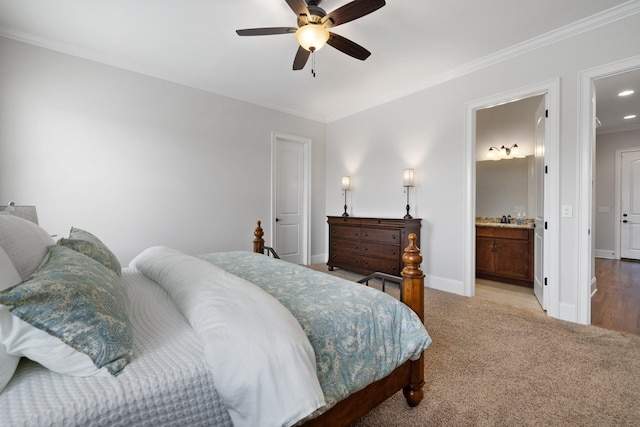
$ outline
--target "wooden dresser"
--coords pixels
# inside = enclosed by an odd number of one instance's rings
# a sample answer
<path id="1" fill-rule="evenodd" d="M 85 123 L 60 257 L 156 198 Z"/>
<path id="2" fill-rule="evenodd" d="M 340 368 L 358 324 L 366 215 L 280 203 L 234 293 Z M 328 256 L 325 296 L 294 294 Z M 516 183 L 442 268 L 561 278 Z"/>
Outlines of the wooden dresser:
<path id="1" fill-rule="evenodd" d="M 421 219 L 395 219 L 328 216 L 329 230 L 329 255 L 327 264 L 330 271 L 337 267 L 345 270 L 367 275 L 374 272 L 382 272 L 399 276 L 403 268 L 402 257 L 403 250 L 409 245 L 408 237 L 410 233 L 415 233 L 417 237 L 416 244 L 420 248 L 420 237 Z"/>

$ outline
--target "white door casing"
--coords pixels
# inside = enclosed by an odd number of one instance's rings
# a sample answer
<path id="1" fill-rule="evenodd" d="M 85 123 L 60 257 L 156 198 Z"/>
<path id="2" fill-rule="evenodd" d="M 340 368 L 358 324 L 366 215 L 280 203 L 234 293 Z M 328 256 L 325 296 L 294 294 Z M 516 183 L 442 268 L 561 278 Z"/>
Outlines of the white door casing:
<path id="1" fill-rule="evenodd" d="M 593 158 L 595 149 L 596 129 L 595 123 L 596 101 L 596 89 L 594 83 L 597 79 L 634 70 L 640 69 L 640 56 L 636 56 L 624 60 L 580 72 L 580 94 L 579 103 L 580 107 L 579 126 L 579 191 L 578 266 L 578 289 L 576 305 L 577 323 L 591 324 L 591 299 L 593 292 L 593 264 L 594 258 L 591 235 L 593 204 Z M 617 221 L 616 228 L 620 225 Z"/>
<path id="2" fill-rule="evenodd" d="M 273 132 L 272 137 L 272 213 L 273 247 L 281 259 L 298 264 L 309 264 L 309 255 L 310 169 L 310 139 L 281 133 Z"/>
<path id="3" fill-rule="evenodd" d="M 545 210 L 544 199 L 546 179 L 545 178 L 545 161 L 544 157 L 546 134 L 546 96 L 540 103 L 535 114 L 535 121 L 534 178 L 535 183 L 534 188 L 534 203 L 535 207 L 534 216 L 535 225 L 534 232 L 534 293 L 543 309 L 546 310 L 548 305 L 548 293 L 545 292 L 545 254 L 544 245 L 545 223 Z"/>
<path id="4" fill-rule="evenodd" d="M 633 151 L 622 151 L 620 154 L 620 213 L 620 254 L 621 258 L 640 260 L 640 151 L 635 150 Z"/>

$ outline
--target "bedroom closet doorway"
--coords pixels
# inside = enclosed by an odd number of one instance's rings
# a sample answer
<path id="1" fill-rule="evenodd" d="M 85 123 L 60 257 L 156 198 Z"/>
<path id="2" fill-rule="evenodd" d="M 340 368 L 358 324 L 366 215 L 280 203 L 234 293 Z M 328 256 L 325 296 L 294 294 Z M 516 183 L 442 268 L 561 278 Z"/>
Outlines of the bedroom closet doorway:
<path id="1" fill-rule="evenodd" d="M 310 161 L 311 139 L 280 133 L 272 132 L 272 185 L 271 192 L 273 240 L 272 245 L 276 252 L 283 260 L 298 264 L 308 265 L 310 249 L 309 227 L 310 197 Z"/>
<path id="2" fill-rule="evenodd" d="M 490 223 L 511 215 L 511 227 L 522 228 L 527 224 L 532 230 L 528 242 L 533 241 L 533 248 L 523 252 L 524 243 L 506 242 L 502 247 L 519 249 L 513 256 L 496 253 L 498 236 L 493 239 L 497 242 L 492 245 L 491 264 L 497 270 L 490 272 L 492 276 L 523 274 L 525 270 L 533 273 L 528 279 L 529 287 L 532 279 L 534 288 L 530 288 L 531 299 L 535 295 L 540 305 L 551 317 L 557 317 L 559 299 L 557 281 L 559 275 L 557 259 L 558 244 L 557 215 L 558 170 L 556 166 L 558 157 L 559 80 L 555 79 L 540 84 L 501 94 L 467 104 L 467 143 L 469 180 L 468 221 L 469 226 L 465 233 L 465 240 L 469 243 L 467 270 L 464 283 L 465 295 L 472 296 L 476 294 L 476 271 L 479 254 L 482 268 L 486 270 L 488 259 L 483 230 L 482 237 L 482 252 L 478 252 L 476 226 L 478 220 L 482 226 L 494 227 Z M 518 130 L 511 130 L 508 139 L 499 140 L 497 132 L 484 141 L 479 132 L 479 112 L 498 107 L 504 111 L 517 101 L 529 102 L 527 111 L 531 111 L 526 138 L 518 142 Z M 478 194 L 478 162 L 496 165 L 500 163 L 525 161 L 527 170 L 522 188 L 509 190 L 513 180 L 508 177 L 501 178 L 493 190 Z M 494 147 L 494 153 L 504 146 L 513 150 L 517 144 L 520 152 L 508 152 L 499 158 L 515 158 L 511 160 L 482 162 L 488 158 L 489 148 Z M 528 195 L 501 203 L 497 197 L 510 192 L 513 197 L 524 192 Z M 526 251 L 533 259 L 532 267 L 519 267 Z M 493 120 L 496 126 L 509 119 L 506 115 Z M 519 230 L 507 233 L 509 238 L 514 239 L 515 234 L 526 234 Z M 519 215 L 522 224 L 515 224 Z M 491 211 L 497 204 L 499 212 Z"/>

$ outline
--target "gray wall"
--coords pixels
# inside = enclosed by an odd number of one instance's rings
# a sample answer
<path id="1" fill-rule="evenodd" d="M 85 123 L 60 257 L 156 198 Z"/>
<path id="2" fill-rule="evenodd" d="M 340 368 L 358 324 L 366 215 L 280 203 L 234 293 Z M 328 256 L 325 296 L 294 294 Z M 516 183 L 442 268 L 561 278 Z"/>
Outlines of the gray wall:
<path id="1" fill-rule="evenodd" d="M 640 16 L 634 15 L 594 28 L 545 46 L 506 58 L 501 62 L 425 89 L 418 92 L 329 124 L 327 131 L 327 211 L 336 213 L 341 211 L 342 201 L 339 189 L 340 176 L 350 174 L 357 184 L 352 193 L 352 204 L 355 215 L 401 216 L 404 203 L 401 182 L 401 169 L 411 166 L 416 170 L 416 188 L 411 192 L 415 216 L 422 217 L 422 248 L 425 259 L 423 263 L 428 286 L 458 292 L 463 290 L 463 274 L 470 267 L 463 265 L 465 247 L 474 242 L 466 242 L 463 235 L 465 216 L 465 201 L 470 190 L 465 169 L 465 106 L 480 100 L 555 79 L 560 80 L 559 143 L 559 171 L 558 206 L 567 205 L 573 208 L 574 216 L 561 218 L 555 226 L 559 234 L 559 269 L 557 301 L 551 301 L 552 305 L 559 307 L 557 317 L 576 322 L 579 310 L 578 293 L 579 280 L 578 216 L 580 196 L 579 179 L 580 139 L 579 132 L 580 72 L 640 55 L 640 44 L 628 42 L 637 38 Z"/>
<path id="2" fill-rule="evenodd" d="M 56 52 L 0 38 L 0 201 L 36 205 L 41 225 L 51 233 L 65 235 L 71 226 L 84 228 L 102 238 L 125 264 L 140 251 L 151 245 L 167 245 L 189 253 L 242 249 L 250 250 L 256 220 L 270 220 L 271 132 L 275 131 L 312 138 L 311 254 L 318 259 L 324 259 L 325 124 L 316 122 Z M 270 224 L 265 224 L 266 238 L 271 236 Z"/>
<path id="3" fill-rule="evenodd" d="M 615 247 L 615 224 L 617 220 L 615 215 L 616 199 L 615 183 L 616 177 L 616 150 L 631 148 L 640 149 L 640 130 L 598 135 L 596 141 L 596 180 L 594 203 L 595 207 L 595 224 L 594 243 L 596 256 L 607 258 L 619 258 L 619 248 Z"/>

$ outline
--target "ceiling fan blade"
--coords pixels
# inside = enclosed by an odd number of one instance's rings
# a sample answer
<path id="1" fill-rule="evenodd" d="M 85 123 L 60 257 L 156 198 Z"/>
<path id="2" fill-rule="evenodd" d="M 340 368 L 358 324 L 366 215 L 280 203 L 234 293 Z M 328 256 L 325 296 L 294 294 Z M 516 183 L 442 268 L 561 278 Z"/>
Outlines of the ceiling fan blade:
<path id="1" fill-rule="evenodd" d="M 310 55 L 310 52 L 300 46 L 299 47 L 295 57 L 293 65 L 293 70 L 299 70 L 303 69 Z"/>
<path id="2" fill-rule="evenodd" d="M 371 52 L 354 42 L 346 38 L 334 33 L 330 32 L 330 36 L 326 44 L 328 44 L 344 53 L 357 59 L 364 60 L 368 58 L 371 54 Z"/>
<path id="3" fill-rule="evenodd" d="M 289 6 L 298 17 L 305 15 L 308 16 L 309 14 L 306 2 L 303 0 L 285 0 Z"/>
<path id="4" fill-rule="evenodd" d="M 236 30 L 236 33 L 240 36 L 249 36 L 272 35 L 293 33 L 297 32 L 297 28 L 291 27 L 271 27 L 269 28 L 262 28 L 244 29 Z"/>
<path id="5" fill-rule="evenodd" d="M 359 18 L 373 12 L 386 4 L 384 0 L 355 0 L 329 13 L 321 20 L 322 24 L 327 28 L 334 27 Z"/>

